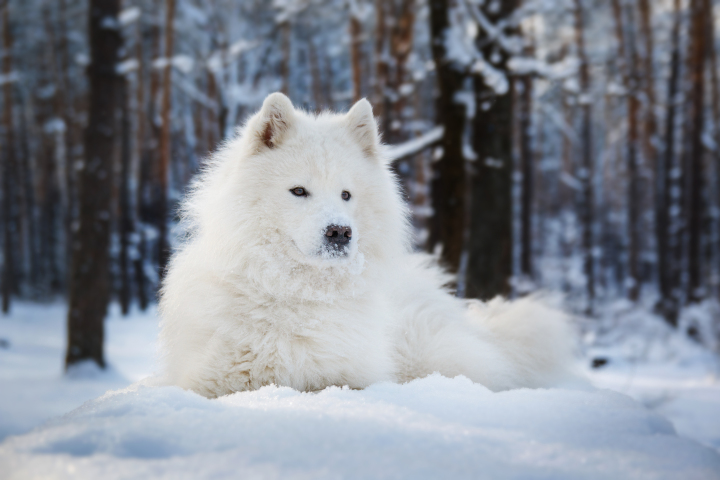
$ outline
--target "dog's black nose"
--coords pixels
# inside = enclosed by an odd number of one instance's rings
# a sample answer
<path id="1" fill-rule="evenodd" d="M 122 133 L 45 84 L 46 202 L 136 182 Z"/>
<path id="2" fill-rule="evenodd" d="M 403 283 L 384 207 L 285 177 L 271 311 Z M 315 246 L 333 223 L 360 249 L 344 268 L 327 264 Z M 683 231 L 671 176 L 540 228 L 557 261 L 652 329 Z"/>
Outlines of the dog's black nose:
<path id="1" fill-rule="evenodd" d="M 352 231 L 350 227 L 346 226 L 331 225 L 327 227 L 325 234 L 327 242 L 332 245 L 339 246 L 343 246 L 347 245 L 350 241 L 352 236 Z"/>

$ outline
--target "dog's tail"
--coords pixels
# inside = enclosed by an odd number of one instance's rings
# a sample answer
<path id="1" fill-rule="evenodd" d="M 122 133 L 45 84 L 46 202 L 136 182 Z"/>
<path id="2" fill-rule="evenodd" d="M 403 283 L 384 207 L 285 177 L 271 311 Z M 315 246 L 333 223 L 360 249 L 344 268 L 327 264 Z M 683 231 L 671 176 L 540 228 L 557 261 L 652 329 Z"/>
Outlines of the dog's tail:
<path id="1" fill-rule="evenodd" d="M 485 330 L 492 336 L 493 344 L 497 346 L 509 367 L 507 388 L 529 387 L 534 388 L 562 385 L 581 384 L 582 380 L 576 368 L 575 355 L 575 339 L 570 322 L 570 318 L 562 312 L 548 306 L 535 295 L 515 300 L 508 301 L 498 297 L 486 303 L 474 300 L 469 301 L 469 311 L 470 321 Z"/>

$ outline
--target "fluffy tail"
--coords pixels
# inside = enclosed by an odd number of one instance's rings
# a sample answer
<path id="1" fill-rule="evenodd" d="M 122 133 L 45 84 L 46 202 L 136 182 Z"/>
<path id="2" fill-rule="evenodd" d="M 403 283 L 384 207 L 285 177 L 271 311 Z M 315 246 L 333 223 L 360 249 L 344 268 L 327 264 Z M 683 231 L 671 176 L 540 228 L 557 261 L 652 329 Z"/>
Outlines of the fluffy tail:
<path id="1" fill-rule="evenodd" d="M 580 382 L 580 376 L 576 370 L 574 358 L 575 338 L 567 315 L 546 305 L 535 296 L 508 301 L 498 297 L 486 303 L 470 300 L 469 305 L 470 321 L 488 332 L 509 366 L 509 388 L 529 387 L 533 388 L 553 386 Z"/>

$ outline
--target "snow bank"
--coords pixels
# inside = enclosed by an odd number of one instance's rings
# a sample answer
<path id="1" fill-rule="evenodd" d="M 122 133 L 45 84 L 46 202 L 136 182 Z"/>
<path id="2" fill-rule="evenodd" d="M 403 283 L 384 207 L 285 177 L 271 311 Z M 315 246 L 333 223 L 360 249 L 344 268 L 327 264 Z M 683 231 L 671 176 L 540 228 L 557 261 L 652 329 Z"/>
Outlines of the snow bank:
<path id="1" fill-rule="evenodd" d="M 720 455 L 715 451 L 676 436 L 670 423 L 621 394 L 608 391 L 524 390 L 495 393 L 462 377 L 450 379 L 435 375 L 403 385 L 379 384 L 360 391 L 332 387 L 317 393 L 304 393 L 272 386 L 210 400 L 175 387 L 134 386 L 107 394 L 23 436 L 8 438 L 0 447 L 0 470 L 10 478 L 229 478 L 581 478 L 720 478 Z"/>

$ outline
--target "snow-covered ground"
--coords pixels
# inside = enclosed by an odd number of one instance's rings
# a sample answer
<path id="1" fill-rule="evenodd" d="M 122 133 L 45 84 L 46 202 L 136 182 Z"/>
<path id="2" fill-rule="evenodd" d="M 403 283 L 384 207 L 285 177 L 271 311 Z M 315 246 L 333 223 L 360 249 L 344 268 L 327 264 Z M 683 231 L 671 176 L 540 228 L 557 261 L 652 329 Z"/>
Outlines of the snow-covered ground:
<path id="1" fill-rule="evenodd" d="M 637 308 L 623 299 L 606 306 L 601 320 L 591 320 L 591 327 L 585 337 L 586 365 L 590 365 L 592 359 L 607 359 L 608 363 L 600 368 L 588 370 L 588 375 L 595 387 L 615 390 L 630 396 L 654 411 L 670 419 L 679 435 L 691 438 L 720 451 L 720 358 L 708 349 L 668 326 L 660 317 L 647 313 L 651 310 L 652 300 Z M 711 302 L 686 310 L 680 321 L 680 330 L 686 330 L 690 326 L 696 326 L 711 345 L 718 334 L 710 329 L 718 323 L 711 318 L 720 315 L 720 306 Z"/>
<path id="2" fill-rule="evenodd" d="M 0 316 L 0 440 L 9 435 L 23 433 L 54 417 L 62 415 L 109 390 L 122 388 L 151 374 L 155 369 L 155 340 L 157 335 L 158 323 L 153 309 L 144 314 L 136 312 L 125 318 L 121 316 L 116 304 L 111 308 L 105 331 L 105 352 L 110 366 L 109 371 L 99 374 L 92 368 L 86 371 L 81 368 L 69 376 L 63 375 L 63 369 L 66 340 L 66 305 L 61 303 L 45 305 L 18 303 L 13 306 L 11 315 L 6 317 Z"/>
<path id="3" fill-rule="evenodd" d="M 494 393 L 463 378 L 447 379 L 436 375 L 404 385 L 378 384 L 362 391 L 332 388 L 316 393 L 300 393 L 287 388 L 270 387 L 212 400 L 172 387 L 128 386 L 155 370 L 154 347 L 158 324 L 153 312 L 121 318 L 115 309 L 107 322 L 107 357 L 112 371 L 100 374 L 91 369 L 76 371 L 71 378 L 62 376 L 65 306 L 58 304 L 43 306 L 19 304 L 10 317 L 0 318 L 0 337 L 10 344 L 0 349 L 0 439 L 0 470 L 2 478 L 601 478 L 720 478 L 720 388 L 715 357 L 690 341 L 648 322 L 647 315 L 616 311 L 614 315 L 637 329 L 623 328 L 623 337 L 613 338 L 611 328 L 586 334 L 587 356 L 609 358 L 609 364 L 589 373 L 596 386 L 618 390 L 645 404 L 608 390 L 522 390 Z M 100 395 L 63 417 L 57 417 Z M 657 335 L 639 334 L 648 328 Z"/>

